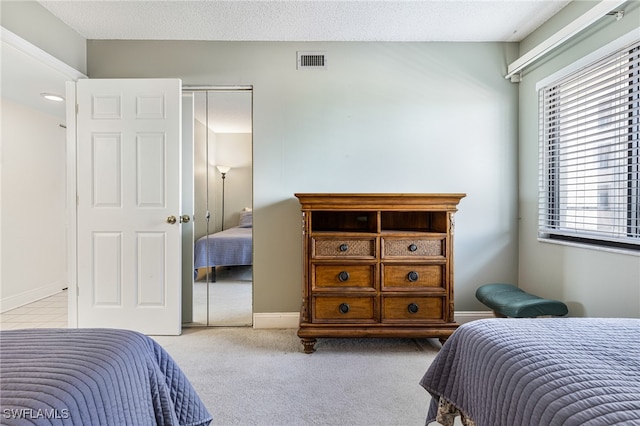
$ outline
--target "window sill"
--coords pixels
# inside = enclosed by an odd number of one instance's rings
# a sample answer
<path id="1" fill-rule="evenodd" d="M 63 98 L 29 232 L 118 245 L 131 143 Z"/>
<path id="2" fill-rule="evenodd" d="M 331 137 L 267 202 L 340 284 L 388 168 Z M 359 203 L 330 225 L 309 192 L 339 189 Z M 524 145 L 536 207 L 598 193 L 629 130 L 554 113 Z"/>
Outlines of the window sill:
<path id="1" fill-rule="evenodd" d="M 543 237 L 537 237 L 538 242 L 545 243 L 567 246 L 577 248 L 587 249 L 597 251 L 640 257 L 640 250 L 636 250 L 620 248 L 601 246 L 595 244 L 591 244 L 568 241 L 564 240 L 547 238 Z"/>

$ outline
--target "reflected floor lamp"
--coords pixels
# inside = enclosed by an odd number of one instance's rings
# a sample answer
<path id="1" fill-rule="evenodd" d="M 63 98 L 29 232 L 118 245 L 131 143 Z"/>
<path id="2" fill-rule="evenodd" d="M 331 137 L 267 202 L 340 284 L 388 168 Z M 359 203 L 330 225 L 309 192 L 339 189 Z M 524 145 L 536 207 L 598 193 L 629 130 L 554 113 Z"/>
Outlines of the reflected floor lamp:
<path id="1" fill-rule="evenodd" d="M 216 165 L 217 169 L 218 169 L 222 176 L 222 205 L 221 203 L 222 211 L 222 230 L 224 230 L 224 216 L 225 194 L 225 182 L 226 174 L 229 172 L 230 168 L 229 166 Z"/>

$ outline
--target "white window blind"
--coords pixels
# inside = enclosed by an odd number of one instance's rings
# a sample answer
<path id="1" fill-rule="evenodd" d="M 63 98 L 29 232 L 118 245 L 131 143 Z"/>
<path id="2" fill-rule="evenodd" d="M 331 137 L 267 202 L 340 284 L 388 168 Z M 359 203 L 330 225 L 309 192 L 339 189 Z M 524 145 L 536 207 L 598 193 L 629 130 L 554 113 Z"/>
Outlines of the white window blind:
<path id="1" fill-rule="evenodd" d="M 586 67 L 544 87 L 539 91 L 540 145 L 539 168 L 539 237 L 634 249 L 640 248 L 640 40 L 635 43 Z"/>

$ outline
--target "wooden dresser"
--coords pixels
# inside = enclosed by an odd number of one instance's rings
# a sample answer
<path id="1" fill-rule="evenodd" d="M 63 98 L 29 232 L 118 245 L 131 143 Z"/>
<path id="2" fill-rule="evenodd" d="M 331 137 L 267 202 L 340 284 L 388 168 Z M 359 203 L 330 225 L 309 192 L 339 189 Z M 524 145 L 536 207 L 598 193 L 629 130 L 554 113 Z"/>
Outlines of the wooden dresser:
<path id="1" fill-rule="evenodd" d="M 454 216 L 459 202 L 466 194 L 395 194 L 295 193 L 301 204 L 303 235 L 303 272 L 302 305 L 298 335 L 302 340 L 305 353 L 313 353 L 317 337 L 436 337 L 443 341 L 459 326 L 454 320 L 453 277 L 453 248 Z"/>

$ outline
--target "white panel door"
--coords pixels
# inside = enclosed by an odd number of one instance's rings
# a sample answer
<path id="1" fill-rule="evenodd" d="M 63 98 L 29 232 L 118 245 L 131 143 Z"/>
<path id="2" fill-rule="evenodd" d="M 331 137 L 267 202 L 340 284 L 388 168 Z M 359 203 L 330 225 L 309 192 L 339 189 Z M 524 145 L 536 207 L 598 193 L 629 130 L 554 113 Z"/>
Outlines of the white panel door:
<path id="1" fill-rule="evenodd" d="M 181 81 L 177 79 L 112 79 L 98 80 L 86 79 L 77 81 L 77 249 L 78 327 L 101 327 L 130 329 L 153 335 L 177 335 L 181 333 L 181 236 L 180 232 L 181 198 Z"/>

